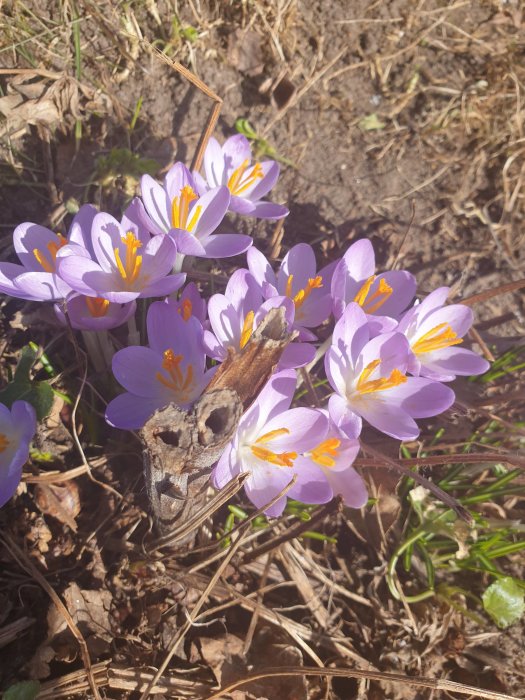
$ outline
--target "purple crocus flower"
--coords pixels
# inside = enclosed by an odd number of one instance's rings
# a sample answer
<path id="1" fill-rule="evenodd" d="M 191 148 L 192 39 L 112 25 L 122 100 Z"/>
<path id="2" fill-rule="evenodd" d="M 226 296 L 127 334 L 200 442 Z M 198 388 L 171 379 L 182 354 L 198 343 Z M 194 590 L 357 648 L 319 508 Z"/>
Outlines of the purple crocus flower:
<path id="1" fill-rule="evenodd" d="M 25 401 L 15 401 L 10 409 L 0 403 L 0 508 L 14 495 L 21 478 L 22 468 L 29 456 L 29 445 L 36 431 L 37 424 L 35 412 L 32 406 Z"/>
<path id="2" fill-rule="evenodd" d="M 165 302 L 154 302 L 149 309 L 147 317 L 147 328 L 149 347 L 133 346 L 122 349 L 113 356 L 112 367 L 114 375 L 127 392 L 118 396 L 109 403 L 106 410 L 106 420 L 112 426 L 124 429 L 140 429 L 155 411 L 173 403 L 188 411 L 201 394 L 213 376 L 215 369 L 205 371 L 206 358 L 203 346 L 203 331 L 201 323 L 193 316 L 185 320 Z"/>
<path id="3" fill-rule="evenodd" d="M 315 448 L 299 456 L 295 462 L 295 466 L 301 473 L 304 469 L 321 471 L 333 491 L 329 499 L 335 495 L 341 495 L 345 505 L 355 508 L 360 508 L 366 504 L 368 496 L 366 486 L 362 478 L 352 465 L 360 450 L 359 433 L 354 432 L 351 437 L 343 431 L 330 418 L 327 436 Z M 295 495 L 301 502 L 310 503 L 312 498 L 311 489 L 319 479 L 295 485 Z M 324 413 L 328 416 L 328 412 L 322 411 Z"/>
<path id="4" fill-rule="evenodd" d="M 215 187 L 226 186 L 231 194 L 229 211 L 262 219 L 279 219 L 285 217 L 290 212 L 284 206 L 261 200 L 275 185 L 279 175 L 279 164 L 271 160 L 251 164 L 251 150 L 249 142 L 244 135 L 234 135 L 226 140 L 222 147 L 215 138 L 211 137 L 208 142 L 204 157 L 204 167 L 206 179 L 194 172 L 195 181 L 201 194 Z"/>
<path id="5" fill-rule="evenodd" d="M 192 317 L 197 318 L 204 327 L 207 316 L 207 305 L 206 301 L 201 295 L 195 283 L 190 282 L 182 289 L 177 299 L 175 295 L 166 299 L 166 302 L 174 311 L 182 316 L 183 320 L 187 320 Z"/>
<path id="6" fill-rule="evenodd" d="M 78 330 L 90 330 L 97 331 L 113 329 L 127 322 L 136 311 L 136 302 L 132 301 L 125 304 L 113 303 L 101 297 L 91 297 L 74 294 L 68 297 L 64 302 L 72 327 Z M 62 305 L 55 304 L 55 312 L 59 321 L 64 325 L 68 325 Z"/>
<path id="7" fill-rule="evenodd" d="M 444 306 L 450 290 L 448 287 L 441 287 L 429 294 L 422 302 L 406 312 L 399 323 L 397 330 L 407 337 L 412 353 L 407 370 L 416 376 L 422 376 L 441 381 L 453 381 L 457 375 L 470 376 L 484 373 L 490 368 L 489 363 L 473 351 L 458 346 L 463 342 L 462 338 L 469 330 L 473 322 L 473 312 L 469 307 L 459 304 Z"/>
<path id="8" fill-rule="evenodd" d="M 299 330 L 299 340 L 317 340 L 316 335 L 307 329 L 321 325 L 330 315 L 332 308 L 330 289 L 332 276 L 336 263 L 332 263 L 317 272 L 315 256 L 311 246 L 300 242 L 290 250 L 283 259 L 279 271 L 275 274 L 269 262 L 263 254 L 255 248 L 251 248 L 246 255 L 249 269 L 259 285 L 263 295 L 267 299 L 277 296 L 284 296 L 292 301 L 295 308 L 294 329 Z"/>
<path id="9" fill-rule="evenodd" d="M 288 298 L 274 297 L 264 302 L 260 288 L 252 274 L 248 270 L 240 269 L 234 272 L 228 283 L 224 294 L 215 294 L 209 299 L 208 309 L 211 331 L 205 330 L 204 339 L 207 355 L 219 361 L 224 361 L 230 352 L 237 353 L 245 347 L 253 332 L 272 307 L 281 306 L 285 307 L 285 315 L 290 331 L 294 321 L 294 305 Z M 311 361 L 315 354 L 315 348 L 305 343 L 292 343 L 286 348 L 279 364 L 280 369 L 300 367 Z"/>
<path id="10" fill-rule="evenodd" d="M 146 227 L 156 234 L 169 234 L 176 243 L 179 256 L 187 255 L 206 258 L 220 258 L 233 256 L 245 252 L 252 244 L 252 237 L 239 234 L 229 233 L 213 234 L 227 213 L 230 200 L 230 193 L 227 187 L 215 187 L 199 196 L 192 175 L 182 163 L 178 162 L 173 165 L 166 175 L 163 187 L 147 174 L 141 178 L 141 190 L 146 216 L 144 220 Z M 183 262 L 179 257 L 179 266 Z"/>
<path id="11" fill-rule="evenodd" d="M 296 498 L 305 483 L 310 483 L 309 493 L 313 503 L 323 503 L 331 498 L 331 488 L 320 470 L 303 463 L 299 469 L 295 464 L 299 454 L 313 450 L 325 439 L 328 423 L 327 417 L 319 411 L 307 408 L 289 409 L 296 386 L 296 378 L 294 370 L 285 370 L 274 375 L 265 386 L 256 400 L 241 419 L 236 433 L 213 470 L 212 480 L 216 488 L 222 488 L 238 474 L 249 472 L 245 487 L 246 494 L 252 503 L 259 508 L 269 503 L 296 475 L 297 481 L 287 494 L 264 511 L 268 516 L 277 517 L 283 512 L 288 496 Z"/>
<path id="12" fill-rule="evenodd" d="M 177 255 L 176 247 L 168 236 L 151 236 L 144 227 L 133 222 L 129 216 L 125 215 L 121 224 L 108 213 L 98 213 L 93 220 L 91 238 L 92 256 L 88 249 L 77 246 L 67 246 L 57 255 L 58 274 L 71 288 L 80 294 L 92 297 L 101 297 L 111 302 L 122 304 L 132 301 L 138 298 L 164 296 L 173 292 L 181 287 L 185 280 L 185 274 L 170 274 Z"/>
<path id="13" fill-rule="evenodd" d="M 455 398 L 454 391 L 440 383 L 420 377 L 406 377 L 411 353 L 408 341 L 401 333 L 391 332 L 372 337 L 366 314 L 358 304 L 351 302 L 334 328 L 332 345 L 325 356 L 325 368 L 330 383 L 336 393 L 329 399 L 329 412 L 334 421 L 346 433 L 350 424 L 353 431 L 362 417 L 379 430 L 399 440 L 415 439 L 419 434 L 419 429 L 414 419 L 437 415 L 451 406 Z"/>
<path id="14" fill-rule="evenodd" d="M 381 321 L 376 321 L 374 327 L 380 322 L 379 330 L 393 330 L 396 324 L 389 319 L 397 320 L 399 316 L 408 306 L 414 297 L 416 288 L 415 278 L 407 271 L 389 271 L 376 275 L 375 253 L 369 240 L 363 239 L 352 244 L 335 268 L 332 279 L 331 288 L 334 315 L 336 319 L 341 317 L 347 305 L 351 302 L 357 302 L 368 315 L 380 316 Z"/>
<path id="15" fill-rule="evenodd" d="M 93 219 L 97 212 L 92 205 L 84 205 L 74 218 L 67 238 L 42 226 L 29 222 L 17 226 L 13 235 L 14 248 L 22 265 L 6 262 L 0 264 L 0 292 L 11 296 L 34 301 L 60 300 L 71 292 L 71 287 L 57 275 L 56 262 L 58 251 L 68 244 L 83 245 L 84 236 L 89 235 Z"/>

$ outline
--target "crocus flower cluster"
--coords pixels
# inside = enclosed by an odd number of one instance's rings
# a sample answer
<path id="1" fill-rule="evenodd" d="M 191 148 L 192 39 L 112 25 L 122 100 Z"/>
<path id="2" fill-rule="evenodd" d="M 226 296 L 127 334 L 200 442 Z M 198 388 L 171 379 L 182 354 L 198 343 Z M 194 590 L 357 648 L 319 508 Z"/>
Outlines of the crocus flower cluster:
<path id="1" fill-rule="evenodd" d="M 218 231 L 228 212 L 273 220 L 287 215 L 288 209 L 263 199 L 276 183 L 280 167 L 273 161 L 252 162 L 249 144 L 243 136 L 233 136 L 222 145 L 211 138 L 204 157 L 204 175 L 190 171 L 180 162 L 168 170 L 162 185 L 146 174 L 141 180 L 141 198 L 135 197 L 120 220 L 89 205 L 82 206 L 65 237 L 36 224 L 23 224 L 15 230 L 14 245 L 21 264 L 0 263 L 0 291 L 25 299 L 54 301 L 58 317 L 76 329 L 105 331 L 133 319 L 138 299 L 161 298 L 149 305 L 146 321 L 148 346 L 128 346 L 113 354 L 112 372 L 125 391 L 110 400 L 106 410 L 107 423 L 119 429 L 140 430 L 155 411 L 172 404 L 189 411 L 205 390 L 220 362 L 243 351 L 258 325 L 272 308 L 282 308 L 292 339 L 266 386 L 241 418 L 236 433 L 213 469 L 212 482 L 219 489 L 241 472 L 248 474 L 244 489 L 252 503 L 274 517 L 282 513 L 288 497 L 312 504 L 324 503 L 339 494 L 347 506 L 359 508 L 368 500 L 365 483 L 353 465 L 360 448 L 360 435 L 365 423 L 395 440 L 413 440 L 419 436 L 418 420 L 438 415 L 452 406 L 456 396 L 448 384 L 458 376 L 486 372 L 489 363 L 466 346 L 465 337 L 473 321 L 472 310 L 460 304 L 446 305 L 449 289 L 444 286 L 417 300 L 415 277 L 407 271 L 377 271 L 374 250 L 368 239 L 354 242 L 341 258 L 319 268 L 312 247 L 303 242 L 291 247 L 276 270 L 248 236 Z M 205 299 L 194 282 L 184 286 L 186 275 L 181 271 L 184 258 L 223 258 L 247 252 L 247 266 L 232 273 L 224 291 Z M 325 406 L 293 406 L 299 369 L 324 353 Z M 7 455 L 11 477 L 0 477 L 0 495 L 11 494 L 34 427 L 34 421 Z M 0 420 L 0 453 L 2 449 L 2 424 Z"/>

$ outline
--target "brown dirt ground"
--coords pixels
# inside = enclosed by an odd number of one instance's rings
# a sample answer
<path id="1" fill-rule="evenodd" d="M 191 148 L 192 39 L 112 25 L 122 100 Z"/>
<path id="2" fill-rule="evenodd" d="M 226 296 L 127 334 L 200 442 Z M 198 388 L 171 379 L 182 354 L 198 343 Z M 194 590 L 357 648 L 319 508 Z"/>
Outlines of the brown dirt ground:
<path id="1" fill-rule="evenodd" d="M 525 55 L 522 9 L 517 2 L 365 1 L 253 0 L 179 3 L 135 1 L 127 4 L 83 1 L 7 3 L 4 10 L 1 66 L 29 70 L 27 75 L 0 74 L 2 91 L 38 101 L 1 123 L 0 203 L 3 259 L 11 254 L 11 229 L 26 219 L 61 227 L 71 199 L 94 202 L 118 215 L 137 182 L 116 169 L 104 180 L 96 161 L 117 146 L 158 161 L 162 173 L 176 158 L 190 163 L 210 110 L 210 101 L 152 53 L 142 38 L 191 68 L 224 102 L 216 132 L 219 137 L 231 135 L 236 118 L 244 118 L 288 162 L 272 198 L 291 207 L 279 256 L 296 241 L 310 242 L 324 261 L 336 259 L 356 237 L 370 237 L 384 266 L 403 266 L 416 274 L 423 292 L 447 283 L 458 300 L 524 277 Z M 275 553 L 265 569 L 264 558 L 247 566 L 231 565 L 211 597 L 210 608 L 229 601 L 232 595 L 255 595 L 262 579 L 278 588 L 264 597 L 265 609 L 279 611 L 289 623 L 274 624 L 270 611 L 250 632 L 253 608 L 247 603 L 215 612 L 190 630 L 167 672 L 176 684 L 165 696 L 205 698 L 216 681 L 223 684 L 266 666 L 322 663 L 347 668 L 369 662 L 382 671 L 449 679 L 492 690 L 524 696 L 523 627 L 518 624 L 503 633 L 487 622 L 469 620 L 459 612 L 427 600 L 408 611 L 390 597 L 384 583 L 384 566 L 401 531 L 398 524 L 383 541 L 376 526 L 347 513 L 327 519 L 321 529 L 338 537 L 338 546 L 294 545 L 294 551 Z M 138 443 L 123 442 L 95 424 L 100 407 L 90 389 L 83 412 L 85 444 L 91 434 L 90 459 L 115 454 L 115 458 L 101 461 L 103 480 L 127 495 L 122 503 L 84 477 L 79 480 L 81 508 L 75 532 L 45 507 L 36 507 L 32 489 L 0 514 L 2 526 L 66 601 L 84 596 L 85 618 L 71 601 L 68 607 L 86 640 L 92 659 L 105 665 L 97 676 L 107 697 L 132 697 L 126 670 L 159 667 L 174 635 L 215 571 L 214 564 L 201 570 L 197 564 L 208 554 L 145 561 L 139 548 L 148 526 L 140 472 Z M 84 666 L 78 650 L 42 589 L 6 550 L 0 550 L 0 628 L 25 616 L 33 622 L 1 651 L 0 685 L 25 677 L 48 678 L 48 696 L 66 697 L 55 680 Z M 272 679 L 231 697 L 320 698 L 445 698 L 453 695 L 408 686 L 335 679 L 330 690 L 322 680 Z M 496 355 L 519 343 L 525 331 L 525 305 L 521 292 L 496 296 L 475 306 L 483 337 Z M 43 448 L 63 452 L 54 465 L 66 470 L 80 464 L 67 430 L 70 417 L 65 410 L 41 437 Z M 34 307 L 24 307 L 25 321 L 7 324 L 21 306 L 10 301 L 5 310 L 3 349 L 9 362 L 29 336 L 25 327 Z M 237 221 L 237 229 L 252 233 L 261 249 L 268 253 L 275 233 L 273 224 Z M 40 308 L 31 337 L 45 346 L 58 331 Z M 78 16 L 83 61 L 78 81 L 61 82 L 61 77 L 75 75 L 73 23 Z M 32 111 L 43 97 L 50 97 L 45 118 L 51 128 L 32 122 Z M 172 27 L 176 13 L 182 27 L 196 27 L 199 38 L 190 42 Z M 330 580 L 368 600 L 366 605 L 330 588 Z M 129 128 L 138 99 L 144 100 L 135 128 Z M 523 577 L 523 560 L 513 559 L 514 574 Z M 229 264 L 208 268 L 216 275 L 233 270 Z M 506 418 L 519 420 L 520 407 L 510 406 Z M 480 582 L 466 577 L 460 585 L 476 589 Z M 82 138 L 74 141 L 75 122 L 82 124 Z M 316 597 L 323 602 L 317 614 L 310 603 Z M 468 428 L 479 427 L 484 419 L 476 416 Z"/>

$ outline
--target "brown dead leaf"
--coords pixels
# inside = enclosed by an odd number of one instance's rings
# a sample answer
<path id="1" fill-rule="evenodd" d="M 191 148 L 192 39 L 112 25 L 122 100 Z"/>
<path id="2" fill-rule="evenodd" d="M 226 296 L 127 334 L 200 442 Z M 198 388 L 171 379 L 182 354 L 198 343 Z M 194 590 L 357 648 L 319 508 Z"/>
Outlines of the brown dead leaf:
<path id="1" fill-rule="evenodd" d="M 77 525 L 75 519 L 80 511 L 80 503 L 78 486 L 71 480 L 60 484 L 48 483 L 50 484 L 38 484 L 35 488 L 35 501 L 38 507 L 44 514 L 49 515 L 55 518 L 75 532 L 77 531 Z"/>
<path id="2" fill-rule="evenodd" d="M 30 71 L 10 77 L 7 86 L 7 94 L 0 99 L 0 113 L 6 119 L 0 131 L 0 136 L 7 134 L 13 139 L 19 138 L 27 132 L 29 126 L 43 126 L 51 130 L 70 127 L 73 123 L 92 111 L 107 115 L 111 110 L 111 103 L 108 97 L 82 84 L 73 77 L 66 74 L 59 75 L 55 78 L 44 78 Z"/>
<path id="3" fill-rule="evenodd" d="M 226 633 L 218 637 L 212 638 L 204 637 L 200 637 L 196 643 L 198 647 L 198 655 L 212 670 L 219 685 L 227 684 L 241 678 L 247 671 L 246 661 L 243 657 L 243 641 L 238 637 L 232 634 Z M 199 659 L 196 654 L 192 654 L 191 660 L 195 662 Z"/>
<path id="4" fill-rule="evenodd" d="M 37 516 L 26 535 L 26 539 L 31 544 L 29 551 L 30 555 L 34 557 L 47 569 L 47 564 L 44 557 L 42 555 L 49 551 L 49 543 L 52 539 L 52 535 L 50 530 L 43 517 Z"/>

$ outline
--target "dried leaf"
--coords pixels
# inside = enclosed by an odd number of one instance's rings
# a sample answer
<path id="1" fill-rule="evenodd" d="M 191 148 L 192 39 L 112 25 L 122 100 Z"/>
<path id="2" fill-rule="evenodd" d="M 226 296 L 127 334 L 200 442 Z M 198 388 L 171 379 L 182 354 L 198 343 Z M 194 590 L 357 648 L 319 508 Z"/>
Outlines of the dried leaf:
<path id="1" fill-rule="evenodd" d="M 80 513 L 80 503 L 78 487 L 74 481 L 69 481 L 61 484 L 40 484 L 35 487 L 35 501 L 39 509 L 46 515 L 50 515 L 69 527 L 76 533 L 77 528 L 75 517 Z"/>

